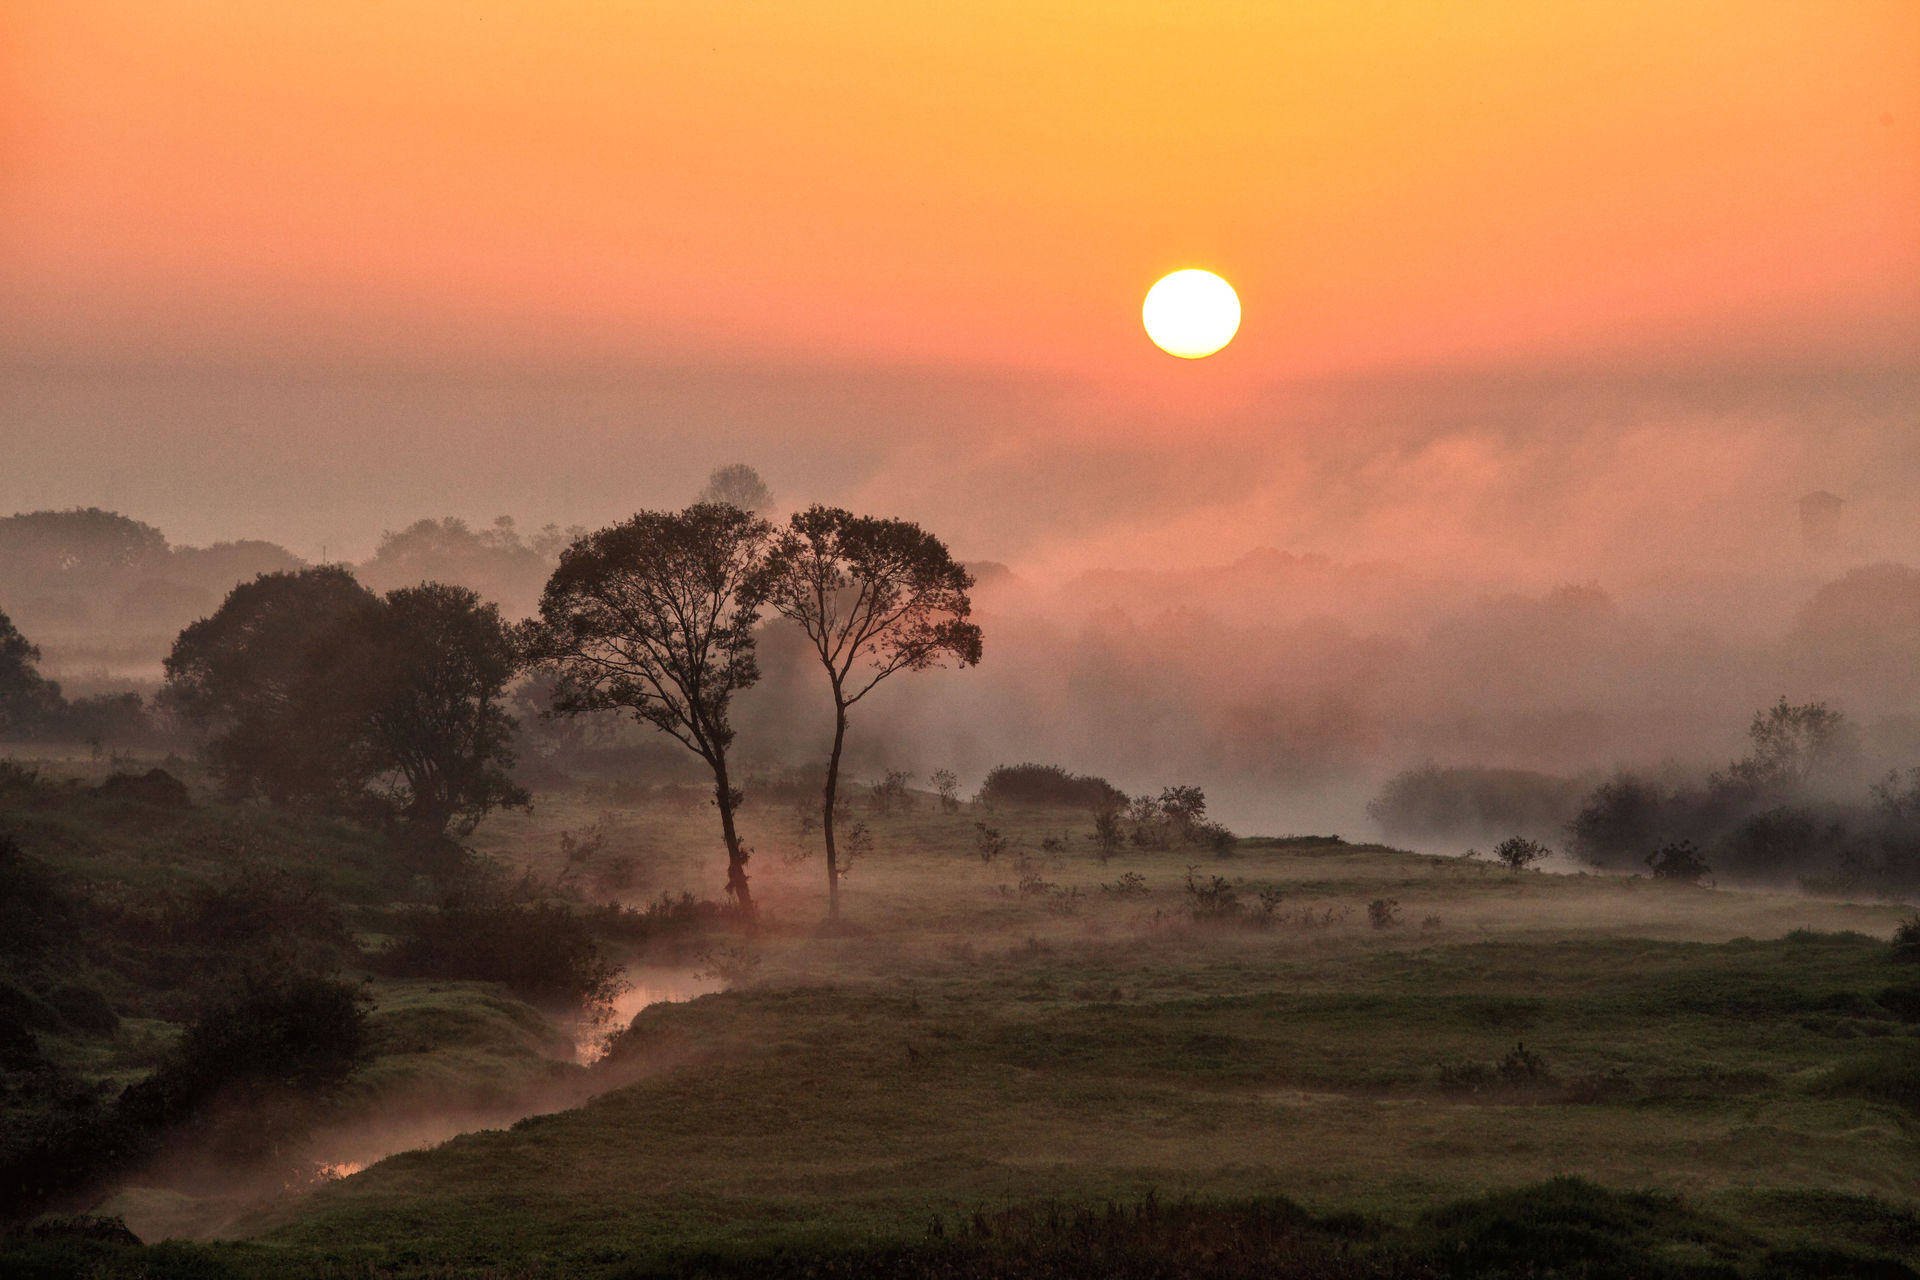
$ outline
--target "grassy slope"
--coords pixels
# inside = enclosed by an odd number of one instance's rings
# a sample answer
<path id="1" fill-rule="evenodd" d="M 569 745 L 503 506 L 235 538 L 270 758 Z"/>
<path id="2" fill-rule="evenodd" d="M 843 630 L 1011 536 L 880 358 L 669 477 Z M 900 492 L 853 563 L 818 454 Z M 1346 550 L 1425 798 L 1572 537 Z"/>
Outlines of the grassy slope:
<path id="1" fill-rule="evenodd" d="M 338 1264 L 552 1267 L 564 1274 L 711 1245 L 922 1236 L 930 1217 L 1036 1197 L 1288 1195 L 1320 1210 L 1358 1208 L 1400 1221 L 1447 1198 L 1573 1171 L 1611 1185 L 1670 1187 L 1761 1234 L 1836 1235 L 1912 1253 L 1914 1242 L 1887 1229 L 1920 1184 L 1913 1117 L 1894 1105 L 1825 1091 L 1825 1074 L 1915 1037 L 1871 997 L 1898 976 L 1865 934 L 1886 935 L 1898 910 L 1785 896 L 1667 889 L 1644 881 L 1526 874 L 1366 847 L 1248 842 L 1226 862 L 1197 851 L 1129 852 L 1104 868 L 1093 862 L 1080 813 L 859 814 L 877 838 L 847 887 L 851 931 L 819 935 L 819 859 L 798 862 L 791 810 L 771 804 L 748 812 L 767 930 L 753 945 L 764 964 L 748 989 L 645 1011 L 606 1087 L 640 1074 L 587 1106 L 403 1155 L 233 1227 L 256 1241 L 221 1254 L 244 1268 L 325 1275 Z M 358 1085 L 366 1104 L 404 1097 L 422 1143 L 492 1119 L 480 1107 L 575 1076 L 551 1027 L 516 1002 L 471 984 L 380 984 L 376 1019 L 383 1054 Z M 109 836 L 58 808 L 22 818 L 38 853 L 92 876 L 127 880 L 215 874 L 236 849 L 319 871 L 377 922 L 384 872 L 350 828 L 314 827 L 257 810 L 210 806 L 173 820 L 118 822 Z M 559 833 L 610 816 L 608 855 L 635 854 L 642 871 L 625 896 L 719 888 L 710 813 L 697 804 L 637 808 L 570 792 L 482 828 L 483 849 L 550 877 L 564 870 Z M 1187 867 L 1284 892 L 1284 924 L 1264 930 L 1196 926 L 1185 918 L 1181 881 Z M 1441 1089 L 1440 1065 L 1498 1060 L 1519 1039 L 1546 1059 L 1558 1083 L 1527 1091 Z M 1034 857 L 1041 877 L 1080 892 L 1070 913 L 1018 892 L 1010 856 L 985 866 L 971 853 L 976 821 L 992 822 Z M 1124 901 L 1099 891 L 1129 870 L 1147 878 L 1149 897 Z M 1397 898 L 1404 925 L 1368 928 L 1366 902 Z M 1626 1091 L 1578 1087 L 1608 1071 L 1625 1076 Z M 1069 837 L 1064 853 L 1037 853 L 1047 835 Z"/>
<path id="2" fill-rule="evenodd" d="M 476 1265 L 542 1256 L 576 1265 L 716 1243 L 920 1234 L 931 1216 L 1035 1197 L 1283 1193 L 1320 1209 L 1353 1207 L 1401 1218 L 1445 1198 L 1573 1171 L 1608 1184 L 1673 1188 L 1761 1230 L 1830 1229 L 1832 1216 L 1791 1209 L 1811 1193 L 1909 1200 L 1920 1176 L 1912 1117 L 1892 1105 L 1824 1092 L 1827 1071 L 1913 1034 L 1870 997 L 1896 978 L 1881 946 L 1864 936 L 1782 936 L 1797 925 L 1886 933 L 1897 911 L 1785 897 L 1668 889 L 1644 882 L 1506 873 L 1373 848 L 1254 846 L 1226 863 L 1187 853 L 1131 853 L 1102 869 L 1077 844 L 1041 862 L 1046 879 L 1082 889 L 1081 906 L 1064 916 L 1010 890 L 1014 871 L 967 854 L 976 815 L 873 817 L 881 851 L 856 871 L 851 906 L 860 933 L 828 937 L 780 924 L 806 920 L 816 870 L 763 857 L 760 884 L 774 918 L 754 988 L 643 1012 L 630 1044 L 648 1076 L 583 1108 L 394 1158 L 253 1226 L 266 1246 L 304 1257 L 436 1259 Z M 1281 910 L 1348 911 L 1327 927 L 1200 928 L 1181 918 L 1179 883 L 1187 863 L 1288 894 Z M 1498 1059 L 1520 1039 L 1547 1061 L 1559 1084 L 1523 1091 L 1445 1092 L 1436 1079 L 1440 1064 Z M 697 848 L 699 814 L 631 816 L 636 841 Z M 1076 820 L 1072 814 L 986 815 L 1029 848 Z M 1148 877 L 1152 896 L 1128 903 L 1098 892 L 1128 869 Z M 1393 896 L 1412 925 L 1369 929 L 1363 904 Z M 1578 1087 L 1606 1071 L 1625 1076 L 1625 1091 Z"/>

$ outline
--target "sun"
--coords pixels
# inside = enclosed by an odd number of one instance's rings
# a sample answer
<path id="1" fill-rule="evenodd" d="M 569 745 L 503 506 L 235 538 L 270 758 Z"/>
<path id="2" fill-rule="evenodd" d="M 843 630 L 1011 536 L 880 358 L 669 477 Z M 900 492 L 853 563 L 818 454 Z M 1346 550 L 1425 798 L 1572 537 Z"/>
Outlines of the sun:
<path id="1" fill-rule="evenodd" d="M 1194 359 L 1211 355 L 1227 345 L 1237 331 L 1241 318 L 1241 305 L 1233 288 L 1221 276 L 1202 269 L 1183 269 L 1164 276 L 1149 289 L 1142 308 L 1142 319 L 1149 338 L 1163 350 L 1180 358 Z"/>

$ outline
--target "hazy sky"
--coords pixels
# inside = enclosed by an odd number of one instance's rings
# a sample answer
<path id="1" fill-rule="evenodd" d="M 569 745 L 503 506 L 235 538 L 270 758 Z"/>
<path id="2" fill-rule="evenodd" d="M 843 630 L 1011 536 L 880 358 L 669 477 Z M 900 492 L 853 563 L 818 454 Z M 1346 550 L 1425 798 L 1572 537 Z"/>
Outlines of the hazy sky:
<path id="1" fill-rule="evenodd" d="M 1228 560 L 1261 543 L 1363 559 L 1476 560 L 1535 578 L 1658 575 L 1676 540 L 1703 540 L 1708 560 L 1757 564 L 1792 539 L 1792 501 L 1816 484 L 1846 496 L 1862 552 L 1905 555 L 1920 458 L 1920 7 L 1904 2 L 1098 4 L 359 1 L 294 4 L 11 0 L 0 27 L 0 510 L 108 503 L 189 541 L 252 535 L 359 556 L 383 527 L 437 514 L 590 522 L 687 499 L 714 464 L 752 461 L 786 498 L 833 498 L 927 520 L 966 553 L 1048 564 Z M 1162 272 L 1191 264 L 1218 270 L 1240 289 L 1246 321 L 1231 347 L 1200 363 L 1164 357 L 1139 330 L 1139 298 Z"/>

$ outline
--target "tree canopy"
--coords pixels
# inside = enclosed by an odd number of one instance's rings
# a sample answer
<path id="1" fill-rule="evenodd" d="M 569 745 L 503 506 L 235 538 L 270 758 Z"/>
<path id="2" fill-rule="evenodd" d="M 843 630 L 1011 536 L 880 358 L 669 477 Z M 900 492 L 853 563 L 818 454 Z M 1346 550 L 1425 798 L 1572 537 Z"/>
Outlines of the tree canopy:
<path id="1" fill-rule="evenodd" d="M 771 526 L 732 504 L 700 503 L 679 512 L 641 512 L 627 521 L 582 537 L 563 553 L 543 596 L 529 651 L 556 674 L 555 710 L 563 715 L 618 708 L 663 732 L 703 759 L 712 771 L 729 863 L 728 891 L 744 909 L 753 903 L 745 869 L 750 853 L 738 837 L 733 815 L 742 797 L 730 780 L 726 755 L 736 735 L 729 716 L 732 697 L 759 681 L 754 632 L 759 616 L 762 557 Z"/>
<path id="2" fill-rule="evenodd" d="M 749 512 L 764 513 L 772 508 L 774 499 L 771 491 L 755 469 L 745 464 L 737 463 L 719 467 L 712 473 L 696 500 L 698 503 L 730 505 Z"/>
<path id="3" fill-rule="evenodd" d="M 522 665 L 517 649 L 496 608 L 465 588 L 430 583 L 375 597 L 342 566 L 266 574 L 233 589 L 216 613 L 182 631 L 167 659 L 163 700 L 202 731 L 208 764 L 233 795 L 261 794 L 273 802 L 336 810 L 391 806 L 414 832 L 441 835 L 452 822 L 464 833 L 494 806 L 527 804 L 528 796 L 510 781 L 512 720 L 499 705 L 502 691 Z"/>
<path id="4" fill-rule="evenodd" d="M 761 576 L 767 604 L 801 627 L 827 674 L 835 709 L 835 724 L 823 797 L 823 834 L 826 843 L 830 917 L 837 916 L 840 869 L 833 818 L 849 710 L 888 677 L 905 670 L 923 670 L 950 660 L 961 666 L 977 665 L 982 653 L 982 630 L 970 621 L 972 577 L 938 538 L 908 521 L 857 516 L 843 509 L 816 505 L 794 514 L 775 542 Z"/>
<path id="5" fill-rule="evenodd" d="M 62 702 L 59 684 L 42 677 L 36 668 L 41 653 L 17 628 L 5 613 L 0 613 L 0 737 L 12 736 L 37 727 L 57 711 Z"/>

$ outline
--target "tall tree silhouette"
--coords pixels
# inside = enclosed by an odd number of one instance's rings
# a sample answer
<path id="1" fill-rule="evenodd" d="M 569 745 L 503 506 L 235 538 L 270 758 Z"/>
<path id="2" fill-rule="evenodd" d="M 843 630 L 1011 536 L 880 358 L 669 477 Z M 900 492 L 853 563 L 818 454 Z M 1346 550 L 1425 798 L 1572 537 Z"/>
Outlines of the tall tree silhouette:
<path id="1" fill-rule="evenodd" d="M 826 671 L 834 703 L 834 730 L 823 794 L 822 826 L 826 845 L 830 919 L 838 919 L 841 876 L 833 815 L 850 709 L 887 678 L 903 670 L 924 670 L 950 659 L 964 667 L 978 664 L 982 650 L 981 629 L 970 621 L 972 578 L 938 538 L 907 521 L 856 516 L 844 510 L 816 505 L 794 515 L 774 543 L 764 575 L 766 603 L 802 628 Z"/>
<path id="2" fill-rule="evenodd" d="M 736 735 L 729 719 L 730 699 L 759 680 L 754 641 L 763 555 L 772 526 L 740 507 L 702 502 L 677 513 L 645 512 L 581 538 L 566 550 L 547 585 L 529 643 L 530 654 L 557 674 L 555 710 L 564 714 L 622 708 L 697 753 L 711 768 L 728 858 L 728 890 L 745 910 L 753 907 L 746 869 L 750 853 L 735 829 L 735 811 L 743 797 L 728 777 L 727 752 Z"/>

